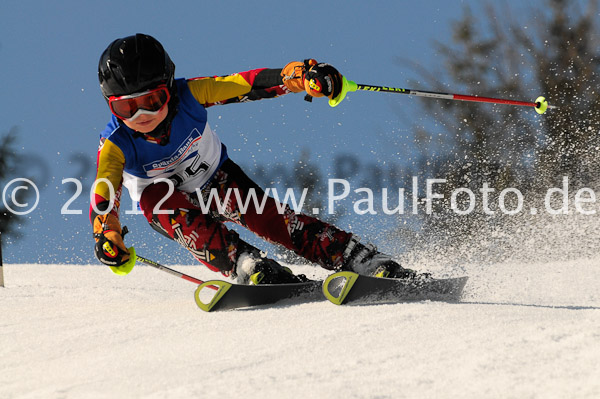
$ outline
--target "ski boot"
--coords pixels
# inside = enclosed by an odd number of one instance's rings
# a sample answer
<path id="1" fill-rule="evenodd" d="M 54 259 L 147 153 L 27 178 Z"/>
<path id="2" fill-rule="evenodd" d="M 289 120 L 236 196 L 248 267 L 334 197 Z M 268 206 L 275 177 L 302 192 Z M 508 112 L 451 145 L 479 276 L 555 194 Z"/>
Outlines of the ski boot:
<path id="1" fill-rule="evenodd" d="M 342 269 L 352 271 L 362 275 L 377 277 L 403 279 L 414 279 L 417 275 L 416 271 L 405 268 L 391 258 L 391 256 L 379 252 L 375 246 L 371 244 L 361 244 L 356 236 L 353 235 L 344 251 L 344 261 Z"/>
<path id="2" fill-rule="evenodd" d="M 239 256 L 236 267 L 236 282 L 240 284 L 249 284 L 253 285 L 266 284 L 286 284 L 299 283 L 308 281 L 305 275 L 294 275 L 290 269 L 281 265 L 274 260 L 262 256 L 258 250 L 243 253 Z"/>

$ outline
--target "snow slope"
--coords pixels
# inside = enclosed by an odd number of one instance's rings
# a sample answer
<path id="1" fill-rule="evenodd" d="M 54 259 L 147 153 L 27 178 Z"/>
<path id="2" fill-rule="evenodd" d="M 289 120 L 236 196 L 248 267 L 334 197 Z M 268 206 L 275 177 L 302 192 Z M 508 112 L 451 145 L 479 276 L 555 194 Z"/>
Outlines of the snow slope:
<path id="1" fill-rule="evenodd" d="M 600 275 L 596 271 L 599 259 L 584 259 L 550 264 L 497 264 L 492 268 L 465 267 L 470 278 L 462 304 L 426 302 L 392 305 L 340 307 L 324 302 L 207 314 L 197 309 L 193 299 L 194 285 L 149 267 L 139 266 L 128 276 L 120 278 L 101 266 L 33 265 L 5 265 L 6 288 L 0 288 L 0 398 L 181 398 L 190 397 L 299 398 L 600 398 Z M 182 266 L 176 269 L 205 279 L 215 275 L 200 267 Z M 305 266 L 294 268 L 315 276 L 322 271 Z"/>

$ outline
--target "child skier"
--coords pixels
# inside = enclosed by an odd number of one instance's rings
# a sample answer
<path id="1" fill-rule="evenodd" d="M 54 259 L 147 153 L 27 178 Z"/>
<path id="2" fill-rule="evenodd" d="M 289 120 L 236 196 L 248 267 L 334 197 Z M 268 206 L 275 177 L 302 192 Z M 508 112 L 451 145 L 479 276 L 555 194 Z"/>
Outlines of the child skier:
<path id="1" fill-rule="evenodd" d="M 272 98 L 292 92 L 307 92 L 306 96 L 336 98 L 342 90 L 342 75 L 331 65 L 310 60 L 289 63 L 282 69 L 256 69 L 227 76 L 186 79 L 174 79 L 175 66 L 160 43 L 150 35 L 138 34 L 113 41 L 100 57 L 98 72 L 101 91 L 112 113 L 112 119 L 101 134 L 97 162 L 97 182 L 90 212 L 96 242 L 95 254 L 102 263 L 119 268 L 130 259 L 118 215 L 122 185 L 127 188 L 133 200 L 138 201 L 147 220 L 154 229 L 185 247 L 199 261 L 212 270 L 234 278 L 241 284 L 266 284 L 299 282 L 305 280 L 273 260 L 263 256 L 258 249 L 242 240 L 237 233 L 226 228 L 223 222 L 235 222 L 267 240 L 282 245 L 303 257 L 329 270 L 350 270 L 361 274 L 395 278 L 412 278 L 416 273 L 404 268 L 370 244 L 362 244 L 356 236 L 307 215 L 295 213 L 287 205 L 281 213 L 275 200 L 269 197 L 229 158 L 226 148 L 208 124 L 206 108 L 215 105 Z M 253 201 L 245 201 L 253 191 L 260 205 L 265 200 L 264 210 L 257 209 Z M 217 201 L 228 198 L 225 209 L 218 210 Z M 210 213 L 203 212 L 199 202 L 210 203 Z M 240 204 L 249 202 L 250 206 L 243 214 L 240 210 Z"/>

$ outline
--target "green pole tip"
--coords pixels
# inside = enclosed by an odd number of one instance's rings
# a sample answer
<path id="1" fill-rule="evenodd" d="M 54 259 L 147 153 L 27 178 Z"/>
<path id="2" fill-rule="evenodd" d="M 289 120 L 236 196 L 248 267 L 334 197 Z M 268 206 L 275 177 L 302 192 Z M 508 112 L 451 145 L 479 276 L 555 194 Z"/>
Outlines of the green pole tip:
<path id="1" fill-rule="evenodd" d="M 355 82 L 347 80 L 345 76 L 343 76 L 343 81 L 342 90 L 338 96 L 334 99 L 329 99 L 329 104 L 331 107 L 335 107 L 340 104 L 345 97 L 347 93 L 348 92 L 352 91 L 356 91 L 358 86 Z"/>
<path id="2" fill-rule="evenodd" d="M 539 96 L 535 101 L 536 105 L 535 109 L 538 114 L 544 114 L 548 108 L 548 103 L 544 96 Z"/>

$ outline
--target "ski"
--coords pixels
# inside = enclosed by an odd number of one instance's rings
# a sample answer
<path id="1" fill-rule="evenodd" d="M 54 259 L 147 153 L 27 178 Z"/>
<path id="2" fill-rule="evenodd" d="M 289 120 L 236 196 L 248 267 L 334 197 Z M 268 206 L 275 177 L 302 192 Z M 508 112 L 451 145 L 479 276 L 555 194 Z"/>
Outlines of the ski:
<path id="1" fill-rule="evenodd" d="M 347 304 L 373 304 L 407 302 L 429 300 L 451 302 L 459 301 L 468 277 L 464 277 L 444 279 L 424 278 L 411 280 L 403 280 L 364 276 L 352 272 L 345 271 L 332 274 L 323 281 L 311 281 L 303 283 L 287 284 L 255 285 L 241 285 L 219 280 L 211 280 L 199 285 L 195 292 L 195 301 L 199 308 L 207 312 L 221 311 L 281 303 L 292 304 L 319 300 L 323 299 L 323 295 L 331 302 L 338 305 Z"/>
<path id="2" fill-rule="evenodd" d="M 219 311 L 264 305 L 268 305 L 284 301 L 286 303 L 296 303 L 322 299 L 321 289 L 322 285 L 322 281 L 311 281 L 300 283 L 286 284 L 244 285 L 236 284 L 220 280 L 214 280 L 205 282 L 198 287 L 195 292 L 195 301 L 199 308 L 207 312 Z"/>
<path id="3" fill-rule="evenodd" d="M 392 303 L 429 300 L 436 301 L 456 302 L 460 300 L 463 289 L 467 281 L 468 277 L 442 279 L 426 278 L 418 278 L 411 280 L 405 280 L 363 276 L 352 272 L 342 271 L 328 276 L 323 283 L 323 293 L 328 300 L 336 305 L 349 304 L 369 304 Z"/>

